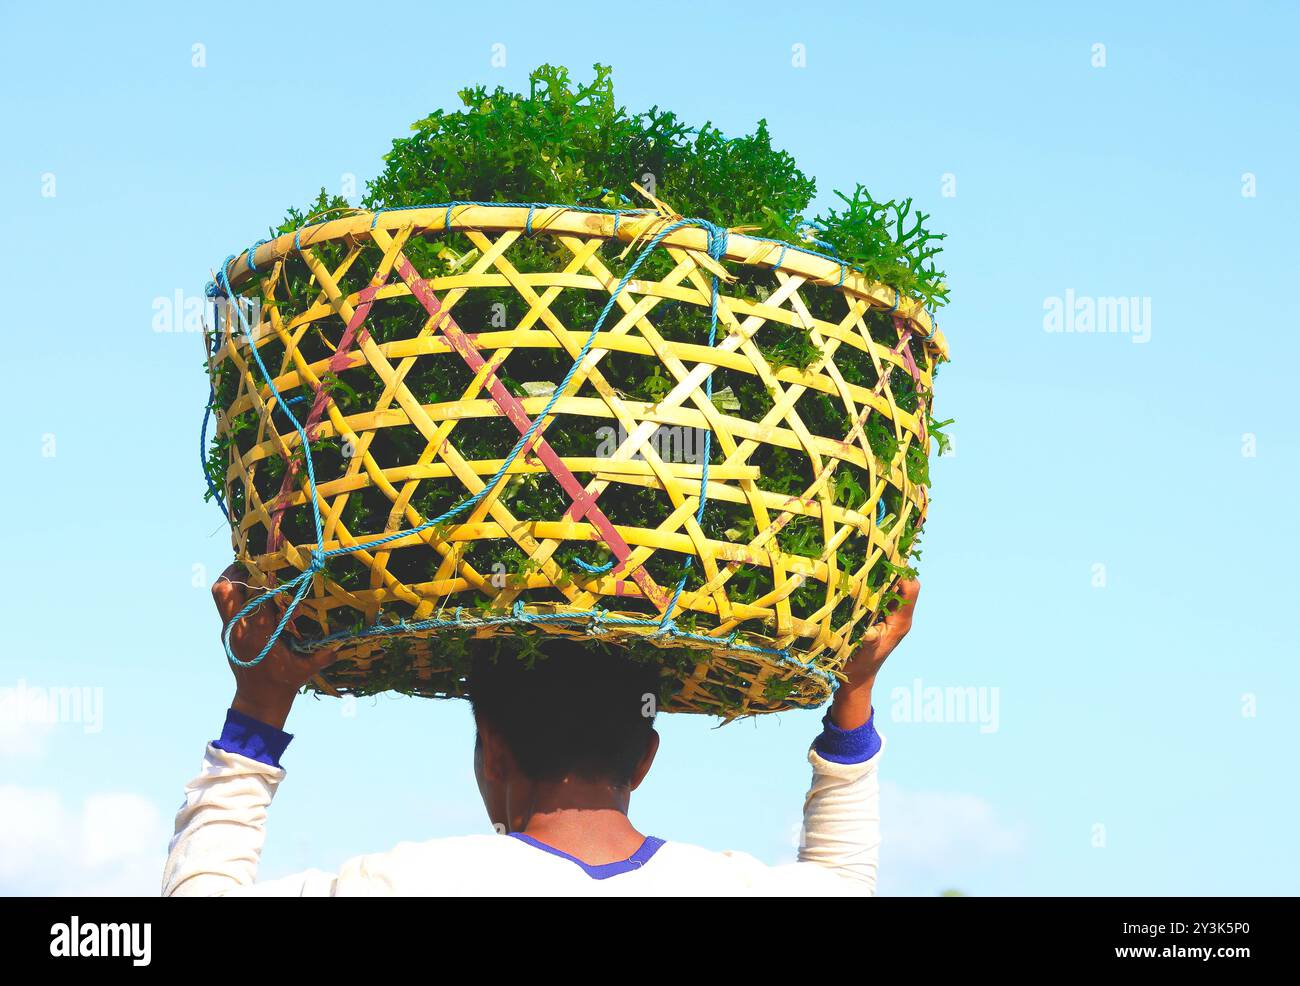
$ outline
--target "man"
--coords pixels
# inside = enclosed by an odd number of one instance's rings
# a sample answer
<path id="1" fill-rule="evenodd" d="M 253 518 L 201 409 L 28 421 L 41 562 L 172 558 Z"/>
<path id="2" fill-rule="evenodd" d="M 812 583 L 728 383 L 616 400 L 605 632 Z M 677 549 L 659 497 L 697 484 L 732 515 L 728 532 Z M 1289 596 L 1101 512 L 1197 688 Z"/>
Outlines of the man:
<path id="1" fill-rule="evenodd" d="M 883 741 L 873 726 L 871 692 L 878 670 L 909 629 L 920 584 L 902 583 L 903 602 L 871 631 L 851 659 L 808 757 L 814 771 L 805 801 L 803 834 L 797 862 L 770 868 L 745 853 L 714 852 L 641 834 L 627 817 L 630 798 L 651 767 L 660 740 L 653 727 L 654 676 L 642 665 L 556 642 L 531 669 L 509 662 L 476 661 L 468 680 L 477 729 L 474 767 L 487 812 L 498 833 L 400 844 L 391 851 L 348 860 L 335 875 L 314 870 L 271 881 L 255 882 L 268 808 L 285 772 L 278 762 L 292 736 L 282 731 L 295 697 L 309 679 L 335 659 L 327 652 L 305 657 L 280 643 L 254 668 L 233 668 L 238 685 L 222 736 L 207 746 L 202 773 L 187 786 L 164 874 L 164 896 L 267 895 L 315 896 L 517 894 L 588 895 L 873 895 L 879 846 L 878 767 Z M 260 650 L 279 615 L 265 606 L 236 626 L 231 636 L 234 653 L 245 661 Z M 232 566 L 212 588 L 223 622 L 231 619 L 247 601 Z"/>

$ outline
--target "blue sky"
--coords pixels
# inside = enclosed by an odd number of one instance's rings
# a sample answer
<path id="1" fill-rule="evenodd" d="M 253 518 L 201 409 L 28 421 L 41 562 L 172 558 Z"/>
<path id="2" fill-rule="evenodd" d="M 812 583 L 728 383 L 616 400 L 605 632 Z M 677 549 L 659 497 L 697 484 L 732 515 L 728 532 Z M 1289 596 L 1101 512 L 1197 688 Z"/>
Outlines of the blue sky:
<path id="1" fill-rule="evenodd" d="M 1300 18 L 1283 4 L 1025 5 L 744 4 L 582 5 L 414 5 L 378 18 L 353 5 L 326 2 L 241 9 L 3 4 L 0 296 L 4 299 L 0 433 L 8 457 L 0 498 L 9 561 L 0 573 L 0 689 L 72 687 L 96 697 L 75 723 L 6 723 L 0 731 L 0 892 L 154 892 L 173 813 L 232 695 L 207 586 L 230 557 L 219 511 L 203 501 L 196 447 L 205 386 L 199 335 L 153 331 L 154 300 L 201 291 L 210 269 L 318 189 L 373 175 L 390 140 L 469 83 L 520 85 L 536 63 L 612 63 L 620 99 L 637 108 L 656 103 L 740 133 L 762 117 L 824 192 L 862 180 L 879 196 L 913 196 L 944 232 L 953 303 L 939 318 L 955 357 L 938 378 L 937 411 L 955 419 L 955 455 L 937 461 L 916 630 L 884 671 L 876 705 L 887 744 L 882 892 L 900 894 L 1283 894 L 1300 883 L 1292 833 L 1297 687 L 1295 497 L 1300 451 L 1294 412 L 1300 160 L 1293 44 Z M 263 874 L 321 867 L 397 842 L 486 829 L 470 772 L 472 733 L 464 705 L 387 697 L 351 704 L 303 699 L 290 720 L 289 776 L 273 809 Z M 633 806 L 638 826 L 661 836 L 783 860 L 791 856 L 817 715 L 806 711 L 730 725 L 665 716 L 661 759 Z M 1069 298 L 1132 298 L 1142 332 L 1048 332 L 1044 317 Z M 914 721 L 900 693 L 973 687 L 997 722 Z"/>

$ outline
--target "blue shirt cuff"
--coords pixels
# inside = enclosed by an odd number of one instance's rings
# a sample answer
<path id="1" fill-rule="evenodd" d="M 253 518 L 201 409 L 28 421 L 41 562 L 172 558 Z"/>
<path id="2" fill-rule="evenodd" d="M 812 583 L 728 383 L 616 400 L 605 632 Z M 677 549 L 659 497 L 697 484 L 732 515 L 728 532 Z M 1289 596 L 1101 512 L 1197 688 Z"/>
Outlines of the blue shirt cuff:
<path id="1" fill-rule="evenodd" d="M 881 738 L 874 728 L 874 707 L 871 715 L 866 723 L 856 729 L 848 730 L 835 726 L 828 712 L 823 719 L 823 730 L 813 743 L 814 750 L 826 761 L 843 764 L 859 764 L 871 759 L 882 747 Z"/>
<path id="2" fill-rule="evenodd" d="M 226 752 L 238 754 L 274 767 L 280 767 L 280 758 L 294 736 L 284 731 L 231 708 L 228 712 L 220 738 L 211 742 L 213 746 Z"/>

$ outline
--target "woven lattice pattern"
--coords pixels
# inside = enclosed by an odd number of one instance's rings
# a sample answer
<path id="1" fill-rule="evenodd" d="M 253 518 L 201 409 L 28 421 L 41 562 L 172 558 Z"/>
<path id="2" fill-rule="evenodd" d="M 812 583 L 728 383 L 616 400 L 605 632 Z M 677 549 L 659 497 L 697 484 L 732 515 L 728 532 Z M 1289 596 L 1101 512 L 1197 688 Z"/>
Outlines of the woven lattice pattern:
<path id="1" fill-rule="evenodd" d="M 229 304 L 221 310 L 210 358 L 217 426 L 214 466 L 229 506 L 234 548 L 256 584 L 274 587 L 310 568 L 314 553 L 387 541 L 331 559 L 313 575 L 296 621 L 339 643 L 341 660 L 314 683 L 321 691 L 365 693 L 391 688 L 431 696 L 460 694 L 463 668 L 449 656 L 451 639 L 525 633 L 571 635 L 660 657 L 676 683 L 665 708 L 732 716 L 821 703 L 852 647 L 874 621 L 921 528 L 927 501 L 923 475 L 933 368 L 945 345 L 920 307 L 822 257 L 733 232 L 716 261 L 701 229 L 675 229 L 627 284 L 562 394 L 553 392 L 593 330 L 588 313 L 610 302 L 639 249 L 670 220 L 655 214 L 469 206 L 349 216 L 262 244 L 227 266 L 254 329 L 250 340 Z M 492 489 L 483 488 L 549 402 L 553 409 Z M 322 537 L 318 545 L 309 513 L 306 455 L 311 454 Z M 473 509 L 431 528 L 428 519 L 479 492 Z M 278 392 L 311 438 L 307 452 L 274 395 Z"/>

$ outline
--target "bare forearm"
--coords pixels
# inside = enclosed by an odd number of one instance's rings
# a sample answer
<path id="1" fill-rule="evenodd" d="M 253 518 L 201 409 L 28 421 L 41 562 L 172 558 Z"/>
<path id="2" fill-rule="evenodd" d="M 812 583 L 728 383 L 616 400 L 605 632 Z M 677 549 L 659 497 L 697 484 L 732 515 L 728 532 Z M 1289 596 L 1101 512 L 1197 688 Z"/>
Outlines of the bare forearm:
<path id="1" fill-rule="evenodd" d="M 247 716 L 280 729 L 284 727 L 296 696 L 296 692 L 266 696 L 250 696 L 237 689 L 231 707 Z"/>
<path id="2" fill-rule="evenodd" d="M 836 692 L 830 708 L 830 718 L 839 729 L 852 730 L 863 726 L 872 716 L 872 690 L 875 677 L 860 683 L 841 686 Z"/>

